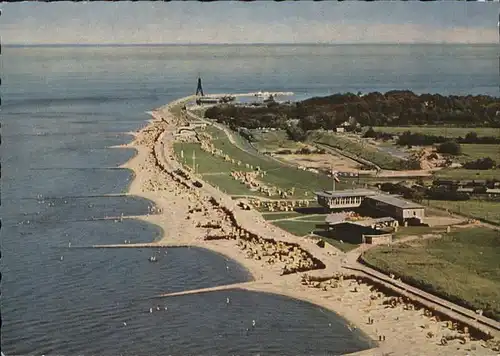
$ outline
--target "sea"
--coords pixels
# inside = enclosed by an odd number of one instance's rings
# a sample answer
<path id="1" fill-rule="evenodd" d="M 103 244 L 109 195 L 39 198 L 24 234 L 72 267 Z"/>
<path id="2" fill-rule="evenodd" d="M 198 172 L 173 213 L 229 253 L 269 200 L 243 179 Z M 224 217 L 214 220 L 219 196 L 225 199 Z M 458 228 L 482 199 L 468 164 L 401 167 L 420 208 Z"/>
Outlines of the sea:
<path id="1" fill-rule="evenodd" d="M 74 248 L 100 244 L 154 241 L 169 231 L 133 218 L 120 221 L 119 217 L 147 214 L 154 203 L 139 197 L 125 195 L 133 177 L 132 172 L 119 167 L 136 154 L 133 149 L 115 148 L 132 140 L 130 133 L 145 126 L 149 117 L 147 112 L 180 97 L 193 94 L 200 75 L 205 93 L 240 93 L 260 91 L 293 91 L 295 100 L 341 92 L 405 90 L 456 95 L 481 94 L 499 96 L 499 51 L 496 45 L 220 45 L 176 46 L 63 47 L 4 47 L 1 60 L 1 271 L 1 349 L 7 355 L 334 355 L 369 349 L 374 344 L 360 331 L 350 331 L 346 321 L 336 314 L 311 304 L 277 295 L 236 290 L 158 299 L 157 294 L 249 281 L 250 275 L 242 266 L 222 256 L 200 248 L 172 248 L 155 263 L 150 263 L 151 249 L 106 249 Z"/>

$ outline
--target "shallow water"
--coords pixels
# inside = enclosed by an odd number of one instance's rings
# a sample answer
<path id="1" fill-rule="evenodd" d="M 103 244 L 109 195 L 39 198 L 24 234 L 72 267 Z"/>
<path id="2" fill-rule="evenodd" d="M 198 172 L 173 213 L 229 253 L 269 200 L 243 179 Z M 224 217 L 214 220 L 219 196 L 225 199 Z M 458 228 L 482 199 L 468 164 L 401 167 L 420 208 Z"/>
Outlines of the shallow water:
<path id="1" fill-rule="evenodd" d="M 342 91 L 405 89 L 456 94 L 479 93 L 498 95 L 496 47 L 466 46 L 330 46 L 281 46 L 217 47 L 192 47 L 116 48 L 4 48 L 2 82 L 2 231 L 2 350 L 7 354 L 96 354 L 102 355 L 219 354 L 335 354 L 368 348 L 370 344 L 363 335 L 350 332 L 338 316 L 310 304 L 279 296 L 235 290 L 177 297 L 161 300 L 151 298 L 161 293 L 247 281 L 250 275 L 240 266 L 222 256 L 200 249 L 173 248 L 160 251 L 159 263 L 147 262 L 154 249 L 101 249 L 73 248 L 99 244 L 154 241 L 164 233 L 160 228 L 135 219 L 118 220 L 120 216 L 147 214 L 153 203 L 145 199 L 123 195 L 133 177 L 132 172 L 118 168 L 135 154 L 132 149 L 107 148 L 128 142 L 132 136 L 125 134 L 144 126 L 149 118 L 146 112 L 194 91 L 198 72 L 202 74 L 206 92 L 295 91 L 296 99 Z M 148 313 L 149 308 L 158 304 L 169 306 L 167 311 Z"/>

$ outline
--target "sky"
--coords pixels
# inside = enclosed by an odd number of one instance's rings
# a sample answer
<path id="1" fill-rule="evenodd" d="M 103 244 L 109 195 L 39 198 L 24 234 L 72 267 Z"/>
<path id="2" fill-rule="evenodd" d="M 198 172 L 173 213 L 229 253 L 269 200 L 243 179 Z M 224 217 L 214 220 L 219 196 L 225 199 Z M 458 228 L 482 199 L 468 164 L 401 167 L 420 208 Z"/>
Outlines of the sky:
<path id="1" fill-rule="evenodd" d="M 126 44 L 267 43 L 480 43 L 498 43 L 498 25 L 499 2 L 481 2 L 449 1 L 427 2 L 408 1 L 372 2 L 351 1 L 343 2 L 330 1 L 320 2 L 305 1 L 279 2 L 264 1 L 250 2 L 225 1 L 206 3 L 192 1 L 172 2 L 122 2 L 81 3 L 67 2 L 48 3 L 38 2 L 1 3 L 0 32 L 2 44 Z"/>

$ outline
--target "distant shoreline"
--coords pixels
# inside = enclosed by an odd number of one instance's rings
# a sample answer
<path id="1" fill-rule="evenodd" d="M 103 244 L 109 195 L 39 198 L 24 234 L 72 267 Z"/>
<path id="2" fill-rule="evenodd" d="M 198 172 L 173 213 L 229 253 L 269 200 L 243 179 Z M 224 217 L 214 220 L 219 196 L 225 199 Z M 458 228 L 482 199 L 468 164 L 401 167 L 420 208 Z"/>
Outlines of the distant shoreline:
<path id="1" fill-rule="evenodd" d="M 390 42 L 372 43 L 308 43 L 303 43 L 150 43 L 111 44 L 100 44 L 96 43 L 82 44 L 19 44 L 15 43 L 7 44 L 3 44 L 3 48 L 64 48 L 87 47 L 114 47 L 118 48 L 123 47 L 199 47 L 203 46 L 218 47 L 232 47 L 249 46 L 256 47 L 260 46 L 279 47 L 325 47 L 348 46 L 466 46 L 470 47 L 489 46 L 498 46 L 497 42 L 470 43 L 452 42 L 438 43 L 440 42 L 406 42 L 394 43 Z"/>

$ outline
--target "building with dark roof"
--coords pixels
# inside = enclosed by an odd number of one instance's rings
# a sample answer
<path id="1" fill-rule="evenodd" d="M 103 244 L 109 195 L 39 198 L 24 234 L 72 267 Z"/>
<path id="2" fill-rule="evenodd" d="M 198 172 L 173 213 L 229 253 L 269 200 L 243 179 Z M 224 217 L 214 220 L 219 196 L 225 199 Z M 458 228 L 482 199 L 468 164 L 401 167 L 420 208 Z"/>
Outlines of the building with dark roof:
<path id="1" fill-rule="evenodd" d="M 412 223 L 421 224 L 425 215 L 425 209 L 422 205 L 403 199 L 398 196 L 385 194 L 381 194 L 375 191 L 366 189 L 351 189 L 353 190 L 325 191 L 316 193 L 318 203 L 322 206 L 329 209 L 344 209 L 349 208 L 353 209 L 358 208 L 368 209 L 377 212 L 377 215 L 381 215 L 391 217 L 397 220 L 401 223 Z"/>

